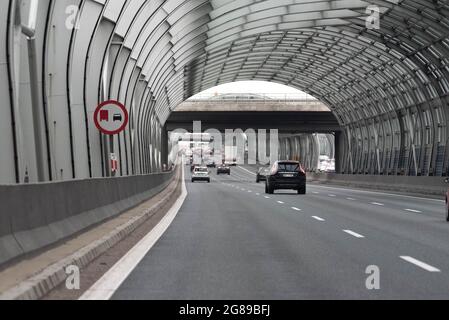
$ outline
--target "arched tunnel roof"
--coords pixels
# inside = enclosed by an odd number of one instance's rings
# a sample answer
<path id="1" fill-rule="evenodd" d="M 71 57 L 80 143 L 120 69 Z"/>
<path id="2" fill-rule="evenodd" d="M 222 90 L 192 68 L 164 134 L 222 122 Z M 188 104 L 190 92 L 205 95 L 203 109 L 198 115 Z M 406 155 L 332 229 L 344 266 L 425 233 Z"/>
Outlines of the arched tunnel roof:
<path id="1" fill-rule="evenodd" d="M 216 85 L 241 80 L 266 80 L 295 87 L 316 97 L 330 107 L 341 125 L 348 129 L 349 140 L 356 139 L 364 150 L 363 139 L 374 139 L 372 144 L 384 150 L 423 144 L 426 139 L 435 145 L 446 144 L 447 136 L 449 77 L 449 3 L 444 0 L 150 0 L 39 0 L 36 28 L 42 83 L 42 101 L 48 113 L 47 126 L 55 116 L 59 125 L 70 128 L 70 141 L 61 142 L 62 154 L 68 154 L 70 145 L 73 171 L 86 173 L 81 162 L 101 158 L 101 147 L 90 116 L 98 103 L 107 98 L 121 100 L 130 110 L 132 123 L 129 132 L 138 129 L 144 141 L 148 135 L 154 135 L 152 123 L 164 124 L 172 111 L 183 101 L 200 92 Z M 4 92 L 10 92 L 11 118 L 4 118 L 0 125 L 15 125 L 12 119 L 18 115 L 17 106 L 29 103 L 19 92 L 27 81 L 21 79 L 25 73 L 16 63 L 24 58 L 18 47 L 20 32 L 17 11 L 21 10 L 22 23 L 26 25 L 32 0 L 1 1 L 0 7 L 3 17 L 0 32 L 7 49 L 0 53 L 0 62 L 5 66 L 0 79 Z M 15 141 L 9 132 L 4 141 Z M 63 130 L 54 121 L 55 131 Z M 412 117 L 400 123 L 401 116 Z M 408 141 L 404 137 L 407 132 L 412 136 Z M 67 162 L 67 156 L 61 156 L 61 162 Z M 412 138 L 417 131 L 420 137 Z M 47 135 L 47 145 L 52 143 Z M 75 161 L 78 154 L 83 158 Z"/>
<path id="2" fill-rule="evenodd" d="M 103 16 L 123 10 L 121 15 L 116 15 L 117 27 L 116 34 L 123 38 L 124 46 L 131 50 L 131 57 L 136 59 L 138 66 L 159 103 L 157 109 L 161 119 L 165 120 L 168 110 L 192 95 L 216 85 L 234 81 L 252 79 L 272 81 L 292 86 L 311 94 L 329 105 L 343 125 L 394 111 L 419 102 L 433 101 L 438 104 L 438 98 L 447 94 L 449 88 L 448 79 L 449 35 L 448 4 L 444 1 L 409 0 L 405 1 L 364 1 L 354 0 L 332 1 L 206 1 L 202 0 L 186 1 L 148 1 L 130 0 L 121 8 L 117 1 L 107 1 Z M 367 29 L 367 16 L 372 13 L 366 9 L 373 5 L 378 7 L 380 14 L 379 29 Z M 159 97 L 168 93 L 168 97 L 163 100 Z"/>

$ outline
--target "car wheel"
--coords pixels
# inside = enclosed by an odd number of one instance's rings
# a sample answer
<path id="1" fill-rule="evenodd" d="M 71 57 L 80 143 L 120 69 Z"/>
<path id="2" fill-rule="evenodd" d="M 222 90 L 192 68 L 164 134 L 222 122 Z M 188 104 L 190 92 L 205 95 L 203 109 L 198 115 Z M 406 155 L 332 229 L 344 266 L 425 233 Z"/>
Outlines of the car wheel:
<path id="1" fill-rule="evenodd" d="M 448 221 L 449 223 L 449 202 L 448 204 L 449 199 L 446 199 L 446 208 L 447 206 L 446 213 L 446 221 Z"/>
<path id="2" fill-rule="evenodd" d="M 269 185 L 265 184 L 265 193 L 268 194 L 269 192 L 268 186 Z"/>
<path id="3" fill-rule="evenodd" d="M 193 184 L 195 181 L 194 179 L 191 180 Z"/>
<path id="4" fill-rule="evenodd" d="M 274 194 L 275 190 L 274 188 L 270 187 L 268 189 L 269 193 L 268 191 L 269 194 Z"/>
<path id="5" fill-rule="evenodd" d="M 298 190 L 298 194 L 303 195 L 307 194 L 306 193 L 306 186 L 304 185 L 305 186 L 301 186 Z"/>
<path id="6" fill-rule="evenodd" d="M 256 179 L 256 183 L 260 183 L 260 180 L 258 179 Z"/>
<path id="7" fill-rule="evenodd" d="M 211 180 L 209 178 L 208 183 L 211 183 Z"/>

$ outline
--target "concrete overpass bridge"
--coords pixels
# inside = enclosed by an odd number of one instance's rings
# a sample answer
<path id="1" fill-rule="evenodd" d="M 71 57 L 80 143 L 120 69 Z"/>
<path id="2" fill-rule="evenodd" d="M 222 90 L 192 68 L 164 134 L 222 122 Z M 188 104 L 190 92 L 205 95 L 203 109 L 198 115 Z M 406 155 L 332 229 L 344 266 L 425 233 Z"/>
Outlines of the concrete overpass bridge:
<path id="1" fill-rule="evenodd" d="M 445 220 L 444 194 L 448 186 L 442 181 L 449 173 L 449 4 L 443 0 L 324 0 L 320 1 L 234 0 L 0 0 L 0 289 L 1 297 L 41 298 L 63 282 L 68 261 L 81 267 L 88 280 L 101 278 L 89 273 L 102 267 L 89 265 L 100 255 L 117 256 L 117 240 L 134 233 L 147 217 L 152 221 L 144 234 L 151 234 L 156 223 L 161 234 L 173 223 L 153 254 L 134 259 L 142 262 L 125 282 L 112 285 L 113 289 L 92 282 L 86 297 L 96 297 L 93 292 L 110 292 L 102 298 L 299 298 L 449 298 L 449 234 Z M 301 199 L 289 193 L 265 196 L 263 186 L 254 184 L 255 167 L 240 167 L 229 177 L 214 176 L 211 186 L 189 184 L 189 175 L 178 166 L 171 172 L 161 172 L 169 150 L 168 130 L 200 115 L 207 125 L 226 126 L 220 117 L 242 127 L 277 127 L 289 134 L 282 142 L 281 154 L 287 157 L 310 152 L 295 132 L 335 132 L 339 175 L 310 176 L 310 192 Z M 331 110 L 313 111 L 295 108 L 294 101 L 251 102 L 219 114 L 208 109 L 224 101 L 211 102 L 196 113 L 176 108 L 193 96 L 217 85 L 246 80 L 268 81 L 293 87 L 313 96 Z M 129 124 L 119 134 L 109 135 L 98 131 L 94 117 L 97 106 L 112 99 L 129 115 Z M 370 291 L 365 287 L 366 267 L 374 264 L 384 270 L 386 291 Z M 76 250 L 55 261 L 49 249 L 82 234 Z M 79 299 L 75 292 L 63 291 L 55 295 Z M 258 112 L 251 110 L 253 102 L 269 110 Z M 27 271 L 35 267 L 35 276 L 31 281 Z M 112 223 L 100 230 L 95 228 L 106 222 Z M 334 185 L 326 188 L 315 181 Z M 113 119 L 124 120 L 120 112 Z"/>
<path id="2" fill-rule="evenodd" d="M 292 101 L 288 102 L 282 101 L 226 100 L 222 101 L 212 100 L 201 100 L 199 101 L 188 101 L 180 104 L 170 116 L 166 123 L 166 129 L 172 131 L 180 128 L 193 131 L 193 121 L 201 121 L 204 130 L 213 128 L 223 131 L 227 129 L 240 129 L 244 130 L 251 129 L 277 129 L 282 133 L 331 133 L 342 130 L 336 118 L 326 106 L 319 102 L 315 101 L 311 102 L 307 101 Z"/>
<path id="3" fill-rule="evenodd" d="M 320 152 L 319 142 L 315 134 L 325 134 L 332 135 L 332 154 L 338 154 L 337 169 L 340 173 L 340 160 L 341 128 L 337 120 L 327 106 L 320 102 L 301 99 L 297 100 L 286 94 L 271 95 L 276 98 L 267 98 L 267 96 L 256 96 L 248 94 L 225 94 L 211 98 L 191 99 L 179 105 L 166 122 L 164 129 L 168 137 L 170 132 L 181 130 L 185 130 L 189 132 L 194 132 L 194 122 L 201 122 L 201 133 L 213 129 L 218 130 L 224 134 L 227 130 L 253 130 L 257 134 L 259 130 L 265 130 L 269 136 L 270 130 L 274 129 L 278 131 L 280 140 L 279 147 L 279 158 L 284 159 L 300 159 L 309 170 L 316 170 L 318 167 Z M 163 152 L 163 158 L 168 159 Z M 270 140 L 266 146 L 270 145 Z"/>

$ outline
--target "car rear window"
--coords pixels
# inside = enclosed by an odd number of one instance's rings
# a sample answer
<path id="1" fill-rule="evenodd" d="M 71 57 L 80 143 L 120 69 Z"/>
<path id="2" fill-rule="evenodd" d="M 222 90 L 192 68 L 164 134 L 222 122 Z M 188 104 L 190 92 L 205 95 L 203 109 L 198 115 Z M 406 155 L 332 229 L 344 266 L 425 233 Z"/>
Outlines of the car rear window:
<path id="1" fill-rule="evenodd" d="M 279 162 L 278 167 L 279 172 L 295 172 L 299 171 L 299 164 L 297 163 L 280 163 Z"/>
<path id="2" fill-rule="evenodd" d="M 206 168 L 199 168 L 195 169 L 195 172 L 208 172 L 208 169 Z"/>

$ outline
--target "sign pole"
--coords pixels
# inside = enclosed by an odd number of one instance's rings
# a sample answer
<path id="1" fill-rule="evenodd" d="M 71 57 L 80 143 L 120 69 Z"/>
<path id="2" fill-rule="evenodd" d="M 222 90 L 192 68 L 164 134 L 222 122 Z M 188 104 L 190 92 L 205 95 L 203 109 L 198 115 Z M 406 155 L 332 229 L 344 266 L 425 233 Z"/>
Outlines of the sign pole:
<path id="1" fill-rule="evenodd" d="M 110 177 L 110 173 L 111 171 L 110 166 L 110 162 L 109 157 L 110 159 L 108 147 L 108 140 L 107 135 L 103 134 L 101 134 L 101 136 L 103 147 L 104 168 L 105 173 L 104 171 L 106 177 Z"/>
<path id="2" fill-rule="evenodd" d="M 111 177 L 115 177 L 117 172 L 117 168 L 114 169 L 114 166 L 112 162 L 116 160 L 113 159 L 114 156 L 115 158 L 114 143 L 114 135 L 110 135 L 109 137 L 109 141 L 110 157 L 111 158 L 110 163 L 110 171 Z"/>

